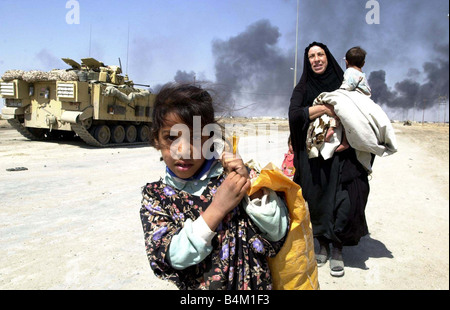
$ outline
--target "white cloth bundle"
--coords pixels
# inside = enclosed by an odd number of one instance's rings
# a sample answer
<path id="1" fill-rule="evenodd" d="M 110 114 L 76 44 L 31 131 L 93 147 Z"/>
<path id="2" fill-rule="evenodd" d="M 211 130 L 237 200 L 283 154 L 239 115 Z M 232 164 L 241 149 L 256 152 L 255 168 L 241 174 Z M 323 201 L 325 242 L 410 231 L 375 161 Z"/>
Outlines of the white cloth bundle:
<path id="1" fill-rule="evenodd" d="M 371 153 L 381 157 L 390 155 L 397 152 L 397 143 L 393 127 L 388 117 L 379 105 L 374 102 L 371 98 L 358 92 L 339 89 L 332 92 L 325 92 L 320 94 L 315 100 L 315 104 L 329 104 L 334 106 L 334 110 L 340 121 L 343 126 L 348 142 L 351 147 L 355 149 L 357 157 L 361 164 L 370 172 L 372 171 L 371 162 Z M 326 158 L 329 154 L 324 154 Z"/>

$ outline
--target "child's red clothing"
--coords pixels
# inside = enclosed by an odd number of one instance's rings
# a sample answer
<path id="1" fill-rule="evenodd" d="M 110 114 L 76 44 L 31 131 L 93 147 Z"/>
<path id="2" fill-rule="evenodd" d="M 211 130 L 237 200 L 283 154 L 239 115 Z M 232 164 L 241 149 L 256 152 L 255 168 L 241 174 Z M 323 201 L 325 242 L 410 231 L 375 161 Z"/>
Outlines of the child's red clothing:
<path id="1" fill-rule="evenodd" d="M 285 175 L 291 178 L 293 178 L 295 171 L 293 160 L 294 160 L 294 154 L 289 151 L 285 156 L 284 160 L 281 167 L 282 170 Z"/>

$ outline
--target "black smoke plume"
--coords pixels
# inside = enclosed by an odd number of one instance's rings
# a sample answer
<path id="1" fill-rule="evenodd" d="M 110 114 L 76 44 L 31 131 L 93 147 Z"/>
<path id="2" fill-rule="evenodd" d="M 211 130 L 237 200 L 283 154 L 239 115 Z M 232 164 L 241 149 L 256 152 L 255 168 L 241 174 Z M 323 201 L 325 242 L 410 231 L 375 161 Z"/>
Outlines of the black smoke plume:
<path id="1" fill-rule="evenodd" d="M 449 62 L 448 58 L 449 52 L 449 46 L 436 45 L 434 48 L 438 55 L 434 62 L 427 62 L 423 64 L 423 74 L 425 77 L 423 84 L 418 82 L 409 77 L 401 82 L 397 82 L 394 86 L 394 90 L 390 89 L 385 82 L 386 74 L 384 70 L 372 71 L 369 76 L 369 83 L 372 89 L 372 99 L 379 104 L 384 104 L 389 107 L 394 108 L 405 108 L 403 109 L 413 108 L 426 109 L 431 108 L 435 105 L 440 103 L 444 100 L 448 100 L 449 90 Z M 418 70 L 413 67 L 410 71 L 414 77 L 417 77 Z"/>
<path id="2" fill-rule="evenodd" d="M 259 112 L 263 115 L 284 115 L 283 111 L 287 111 L 292 90 L 293 73 L 290 69 L 293 65 L 293 51 L 283 51 L 277 46 L 281 35 L 277 28 L 265 19 L 250 25 L 244 32 L 225 40 L 215 40 L 212 45 L 212 49 L 215 60 L 216 82 L 223 91 L 223 102 L 232 112 L 241 111 L 245 114 L 255 115 Z M 369 75 L 369 83 L 372 89 L 372 99 L 379 104 L 383 104 L 390 108 L 407 109 L 411 108 L 428 109 L 448 98 L 449 90 L 449 44 L 444 45 L 434 44 L 433 51 L 437 56 L 422 65 L 422 70 L 415 68 L 410 69 L 407 77 L 403 80 L 394 84 L 393 90 L 386 83 L 386 72 L 382 70 L 374 70 Z M 302 52 L 298 60 L 302 61 Z M 372 64 L 371 68 L 376 68 L 376 64 Z M 300 69 L 298 76 L 302 75 Z"/>
<path id="3" fill-rule="evenodd" d="M 279 108 L 286 110 L 288 105 L 293 86 L 293 73 L 290 69 L 293 65 L 293 59 L 277 46 L 279 39 L 281 35 L 278 28 L 274 26 L 267 20 L 261 20 L 252 24 L 243 32 L 226 40 L 215 40 L 212 44 L 212 50 L 215 61 L 215 71 L 216 83 L 221 90 L 223 103 L 229 107 L 231 113 L 239 111 L 246 114 L 255 115 L 259 112 L 263 115 L 269 115 Z"/>

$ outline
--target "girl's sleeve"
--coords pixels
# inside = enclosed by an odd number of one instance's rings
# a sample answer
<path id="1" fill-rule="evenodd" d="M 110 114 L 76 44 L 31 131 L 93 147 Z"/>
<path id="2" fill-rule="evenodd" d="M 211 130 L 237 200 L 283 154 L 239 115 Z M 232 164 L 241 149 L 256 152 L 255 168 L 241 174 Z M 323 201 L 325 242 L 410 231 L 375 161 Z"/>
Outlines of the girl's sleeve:
<path id="1" fill-rule="evenodd" d="M 186 219 L 184 226 L 177 235 L 173 236 L 169 249 L 168 257 L 172 267 L 178 270 L 182 270 L 190 266 L 198 264 L 206 258 L 212 251 L 211 241 L 215 235 L 210 229 L 202 217 L 200 216 L 197 220 L 193 221 L 190 219 Z"/>
<path id="2" fill-rule="evenodd" d="M 244 208 L 246 212 L 255 224 L 261 231 L 263 237 L 270 241 L 275 242 L 281 240 L 285 235 L 288 229 L 289 223 L 289 216 L 287 208 L 283 200 L 272 190 L 265 188 L 263 188 L 264 194 L 262 198 L 250 200 L 247 196 L 244 203 Z"/>

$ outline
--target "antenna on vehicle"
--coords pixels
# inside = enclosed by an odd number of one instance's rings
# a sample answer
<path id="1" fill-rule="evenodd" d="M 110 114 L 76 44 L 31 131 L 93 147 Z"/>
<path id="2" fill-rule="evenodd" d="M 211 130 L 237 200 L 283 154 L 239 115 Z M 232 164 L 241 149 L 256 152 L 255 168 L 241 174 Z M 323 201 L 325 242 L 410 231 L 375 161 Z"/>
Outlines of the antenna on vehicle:
<path id="1" fill-rule="evenodd" d="M 92 24 L 90 24 L 90 29 L 89 44 L 89 52 L 88 54 L 90 58 L 91 56 L 91 46 L 92 30 Z"/>
<path id="2" fill-rule="evenodd" d="M 127 56 L 126 71 L 126 75 L 128 75 L 128 63 L 129 47 L 129 36 L 130 30 L 129 21 L 128 23 L 128 31 L 127 46 Z"/>

